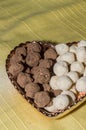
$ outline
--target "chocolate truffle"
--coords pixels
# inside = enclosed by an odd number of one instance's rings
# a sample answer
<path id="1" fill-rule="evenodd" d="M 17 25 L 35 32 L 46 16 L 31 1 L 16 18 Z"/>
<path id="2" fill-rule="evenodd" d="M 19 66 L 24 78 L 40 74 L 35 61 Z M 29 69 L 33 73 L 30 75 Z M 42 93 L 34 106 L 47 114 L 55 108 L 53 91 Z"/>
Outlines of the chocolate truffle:
<path id="1" fill-rule="evenodd" d="M 57 54 L 55 50 L 51 48 L 50 48 L 46 50 L 44 54 L 44 58 L 47 59 L 51 59 L 55 60 L 57 58 Z"/>
<path id="2" fill-rule="evenodd" d="M 51 60 L 45 59 L 41 59 L 39 62 L 39 66 L 45 68 L 49 68 L 53 65 L 53 61 Z"/>
<path id="3" fill-rule="evenodd" d="M 26 58 L 26 64 L 30 66 L 31 67 L 37 66 L 39 62 L 40 58 L 41 57 L 39 53 L 33 52 L 32 52 L 28 54 Z"/>
<path id="4" fill-rule="evenodd" d="M 18 74 L 17 81 L 17 82 L 20 86 L 20 87 L 24 88 L 26 85 L 27 84 L 33 81 L 29 74 L 21 72 Z"/>
<path id="5" fill-rule="evenodd" d="M 50 79 L 50 73 L 48 69 L 40 67 L 38 67 L 34 72 L 34 76 L 33 76 L 35 80 L 35 83 L 41 83 L 39 84 L 48 83 Z"/>
<path id="6" fill-rule="evenodd" d="M 34 41 L 32 43 L 28 43 L 27 46 L 27 53 L 31 52 L 29 51 L 36 52 L 40 52 L 41 51 L 41 47 L 40 44 Z"/>
<path id="7" fill-rule="evenodd" d="M 27 97 L 34 98 L 34 97 L 37 91 L 38 93 L 40 90 L 40 88 L 38 84 L 32 83 L 28 83 L 25 87 L 26 95 Z"/>
<path id="8" fill-rule="evenodd" d="M 43 108 L 44 107 L 48 104 L 49 104 L 50 100 L 50 96 L 49 96 L 48 92 L 40 91 L 42 92 L 37 92 L 35 95 L 34 101 L 39 108 Z"/>
<path id="9" fill-rule="evenodd" d="M 10 74 L 11 73 L 13 76 L 17 76 L 19 72 L 23 71 L 24 68 L 23 65 L 22 65 L 18 63 L 14 63 L 16 64 L 11 64 L 8 70 Z"/>

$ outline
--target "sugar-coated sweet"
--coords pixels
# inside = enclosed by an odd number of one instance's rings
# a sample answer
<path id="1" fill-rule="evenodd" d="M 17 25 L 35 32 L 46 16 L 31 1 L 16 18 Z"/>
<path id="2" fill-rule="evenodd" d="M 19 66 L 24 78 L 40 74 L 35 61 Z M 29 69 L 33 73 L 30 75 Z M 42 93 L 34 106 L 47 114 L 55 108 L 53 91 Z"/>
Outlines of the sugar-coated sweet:
<path id="1" fill-rule="evenodd" d="M 76 98 L 75 94 L 71 91 L 70 91 L 66 90 L 68 91 L 64 91 L 60 94 L 65 94 L 71 97 L 71 98 L 74 102 L 76 99 Z"/>
<path id="2" fill-rule="evenodd" d="M 76 86 L 77 91 L 82 92 L 86 92 L 86 76 L 82 77 L 77 81 Z"/>
<path id="3" fill-rule="evenodd" d="M 67 73 L 67 77 L 68 75 L 75 84 L 76 82 L 79 78 L 79 74 L 78 73 L 74 71 L 69 71 L 71 72 Z"/>
<path id="4" fill-rule="evenodd" d="M 45 107 L 46 110 L 50 112 L 55 112 L 59 110 L 63 110 L 68 107 L 68 106 L 70 102 L 70 101 L 67 95 L 58 95 L 57 97 L 53 98 L 53 104 L 50 106 Z"/>
<path id="5" fill-rule="evenodd" d="M 59 61 L 64 61 L 70 64 L 74 62 L 75 61 L 75 57 L 74 53 L 70 52 L 67 52 L 63 54 L 64 55 L 59 56 L 59 59 L 58 56 L 56 60 Z"/>
<path id="6" fill-rule="evenodd" d="M 81 74 L 83 74 L 84 70 L 84 66 L 83 63 L 79 62 L 80 61 L 76 61 L 72 63 L 70 67 L 71 71 L 75 71 Z"/>
<path id="7" fill-rule="evenodd" d="M 67 76 L 66 75 L 58 77 L 58 79 L 56 83 L 57 84 L 57 88 L 61 89 L 62 90 L 66 90 L 70 89 L 73 83 L 72 80 Z"/>
<path id="8" fill-rule="evenodd" d="M 69 48 L 68 45 L 67 45 L 63 43 L 56 45 L 55 47 L 57 54 L 62 55 L 67 52 L 68 52 Z"/>
<path id="9" fill-rule="evenodd" d="M 59 89 L 57 85 L 57 83 L 58 77 L 56 76 L 52 76 L 50 79 L 49 83 L 51 88 L 55 90 Z"/>
<path id="10" fill-rule="evenodd" d="M 78 47 L 76 53 L 77 60 L 81 62 L 86 62 L 86 47 L 80 46 L 82 47 Z"/>
<path id="11" fill-rule="evenodd" d="M 68 66 L 66 62 L 62 61 L 58 62 L 56 62 L 53 67 L 53 71 L 57 76 L 61 76 L 65 74 L 67 74 L 68 70 Z"/>

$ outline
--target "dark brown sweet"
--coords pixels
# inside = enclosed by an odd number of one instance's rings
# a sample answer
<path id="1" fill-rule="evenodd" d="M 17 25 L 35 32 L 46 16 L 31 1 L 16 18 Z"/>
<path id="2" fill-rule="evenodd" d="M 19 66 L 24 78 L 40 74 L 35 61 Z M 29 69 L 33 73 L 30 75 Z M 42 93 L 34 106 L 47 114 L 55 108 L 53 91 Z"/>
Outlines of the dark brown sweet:
<path id="1" fill-rule="evenodd" d="M 34 98 L 35 94 L 40 91 L 40 86 L 38 84 L 34 83 L 31 82 L 31 83 L 26 84 L 25 88 L 26 94 L 27 97 Z"/>
<path id="2" fill-rule="evenodd" d="M 9 73 L 13 75 L 13 76 L 17 76 L 20 72 L 22 72 L 24 68 L 22 64 L 16 63 L 12 64 L 9 66 Z"/>
<path id="3" fill-rule="evenodd" d="M 20 48 L 16 48 L 15 53 L 16 56 L 22 56 L 20 55 L 26 56 L 26 51 L 25 47 L 18 47 Z"/>
<path id="4" fill-rule="evenodd" d="M 26 84 L 27 84 L 33 81 L 33 80 L 30 76 L 30 75 L 26 73 L 20 72 L 17 77 L 17 83 L 21 86 L 19 87 L 25 88 Z"/>
<path id="5" fill-rule="evenodd" d="M 37 107 L 42 108 L 46 106 L 48 103 L 49 105 L 50 100 L 50 97 L 48 93 L 43 91 L 39 92 L 38 92 L 35 94 L 34 101 L 36 103 Z"/>
<path id="6" fill-rule="evenodd" d="M 49 68 L 53 65 L 53 61 L 51 60 L 45 59 L 41 59 L 39 62 L 39 66 L 45 68 Z"/>
<path id="7" fill-rule="evenodd" d="M 37 66 L 41 57 L 39 53 L 33 52 L 32 52 L 28 53 L 28 55 L 26 57 L 26 64 L 31 67 Z"/>
<path id="8" fill-rule="evenodd" d="M 52 48 L 50 48 L 46 50 L 44 54 L 44 58 L 46 59 L 50 59 L 55 60 L 57 56 L 57 55 L 56 51 Z"/>
<path id="9" fill-rule="evenodd" d="M 40 67 L 39 66 L 36 70 L 35 72 L 34 70 L 34 76 L 33 76 L 36 84 L 37 83 L 41 83 L 39 84 L 48 83 L 50 79 L 50 73 L 48 69 Z"/>
<path id="10" fill-rule="evenodd" d="M 29 43 L 25 46 L 27 46 L 27 53 L 34 52 L 40 52 L 41 50 L 41 45 L 35 41 L 34 41 L 30 43 Z"/>

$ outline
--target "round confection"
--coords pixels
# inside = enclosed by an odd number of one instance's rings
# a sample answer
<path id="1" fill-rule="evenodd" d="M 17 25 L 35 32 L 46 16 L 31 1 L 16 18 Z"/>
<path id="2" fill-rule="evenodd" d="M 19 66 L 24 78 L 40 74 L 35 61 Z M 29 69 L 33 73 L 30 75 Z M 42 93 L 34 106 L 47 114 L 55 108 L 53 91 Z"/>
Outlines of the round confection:
<path id="1" fill-rule="evenodd" d="M 74 53 L 70 52 L 67 52 L 63 54 L 64 55 L 59 56 L 59 59 L 58 56 L 56 60 L 59 61 L 64 61 L 70 64 L 71 64 L 75 61 L 75 57 Z"/>
<path id="2" fill-rule="evenodd" d="M 46 68 L 41 67 L 37 67 L 34 71 L 34 75 L 33 76 L 36 84 L 37 83 L 44 84 L 44 83 L 48 83 L 50 79 L 50 73 L 48 69 Z"/>
<path id="3" fill-rule="evenodd" d="M 74 71 L 71 71 L 67 73 L 67 77 L 68 75 L 75 84 L 76 82 L 79 78 L 79 74 L 78 73 Z"/>
<path id="4" fill-rule="evenodd" d="M 58 43 L 55 47 L 57 54 L 62 55 L 67 52 L 68 52 L 69 48 L 69 46 L 63 43 L 59 44 Z"/>
<path id="5" fill-rule="evenodd" d="M 66 90 L 70 89 L 73 83 L 71 79 L 67 76 L 63 75 L 65 76 L 62 76 L 58 77 L 58 79 L 56 83 L 57 87 L 58 88 L 62 90 Z"/>
<path id="6" fill-rule="evenodd" d="M 57 83 L 58 77 L 56 76 L 52 76 L 50 79 L 49 83 L 51 88 L 55 90 L 59 89 L 57 85 Z"/>
<path id="7" fill-rule="evenodd" d="M 44 54 L 44 58 L 46 59 L 50 59 L 55 60 L 57 56 L 57 54 L 55 50 L 56 49 L 50 48 L 46 50 Z"/>
<path id="8" fill-rule="evenodd" d="M 76 45 L 72 45 L 71 47 L 70 45 L 69 51 L 76 54 L 77 46 Z"/>
<path id="9" fill-rule="evenodd" d="M 68 107 L 69 103 L 70 103 L 69 99 L 67 95 L 58 95 L 57 97 L 53 98 L 53 103 L 56 109 L 57 108 L 59 110 L 63 110 Z"/>
<path id="10" fill-rule="evenodd" d="M 81 77 L 77 82 L 76 84 L 76 88 L 78 92 L 86 92 L 86 75 L 85 77 Z"/>
<path id="11" fill-rule="evenodd" d="M 41 57 L 39 53 L 34 52 L 30 52 L 30 54 L 29 52 L 26 58 L 26 64 L 30 66 L 31 67 L 37 66 Z"/>
<path id="12" fill-rule="evenodd" d="M 17 77 L 17 82 L 20 86 L 20 87 L 24 88 L 26 84 L 27 84 L 33 81 L 33 80 L 30 76 L 30 75 L 26 73 L 20 72 Z"/>
<path id="13" fill-rule="evenodd" d="M 24 66 L 22 64 L 16 63 L 15 64 L 11 64 L 8 70 L 9 70 L 9 71 L 15 78 L 22 70 L 23 72 Z"/>
<path id="14" fill-rule="evenodd" d="M 83 63 L 79 62 L 80 61 L 76 61 L 72 63 L 70 67 L 71 71 L 75 71 L 81 74 L 83 74 L 84 70 L 84 66 Z"/>
<path id="15" fill-rule="evenodd" d="M 77 60 L 81 62 L 86 62 L 86 47 L 80 46 L 82 47 L 78 47 L 76 53 Z"/>
<path id="16" fill-rule="evenodd" d="M 53 61 L 48 59 L 41 59 L 39 62 L 39 66 L 45 68 L 49 68 L 53 65 Z"/>
<path id="17" fill-rule="evenodd" d="M 42 108 L 49 104 L 50 100 L 50 96 L 49 96 L 48 92 L 42 91 L 40 92 L 38 92 L 35 94 L 34 101 L 39 108 Z"/>
<path id="18" fill-rule="evenodd" d="M 32 98 L 34 98 L 35 94 L 40 91 L 40 89 L 39 85 L 31 82 L 31 83 L 26 84 L 25 88 L 26 96 Z"/>
<path id="19" fill-rule="evenodd" d="M 82 41 L 78 42 L 78 47 L 85 46 L 86 48 L 86 40 L 80 40 Z"/>
<path id="20" fill-rule="evenodd" d="M 75 94 L 71 91 L 66 90 L 68 91 L 64 91 L 60 94 L 65 94 L 69 96 L 70 98 L 71 96 L 71 98 L 75 103 L 76 98 Z"/>
<path id="21" fill-rule="evenodd" d="M 59 110 L 63 110 L 68 107 L 68 106 L 70 102 L 70 101 L 67 95 L 58 95 L 57 97 L 53 98 L 53 104 L 51 106 L 47 106 L 43 108 L 50 112 L 55 112 Z"/>
<path id="22" fill-rule="evenodd" d="M 40 52 L 41 50 L 41 45 L 35 41 L 34 41 L 30 43 L 29 43 L 25 46 L 27 46 L 27 53 L 34 52 Z"/>
<path id="23" fill-rule="evenodd" d="M 53 71 L 57 76 L 61 76 L 67 74 L 68 72 L 68 66 L 66 62 L 62 61 L 58 62 L 56 62 L 53 67 Z"/>

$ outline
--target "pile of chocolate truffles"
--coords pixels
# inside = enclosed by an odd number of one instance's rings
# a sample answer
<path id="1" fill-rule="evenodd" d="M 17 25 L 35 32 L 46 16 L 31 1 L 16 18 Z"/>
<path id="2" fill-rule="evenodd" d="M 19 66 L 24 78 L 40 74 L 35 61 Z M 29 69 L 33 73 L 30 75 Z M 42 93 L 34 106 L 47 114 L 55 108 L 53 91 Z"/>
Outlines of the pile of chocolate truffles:
<path id="1" fill-rule="evenodd" d="M 27 44 L 25 46 L 21 46 L 16 48 L 15 51 L 12 55 L 10 59 L 9 73 L 13 76 L 19 86 L 24 89 L 26 97 L 28 97 L 34 100 L 34 103 L 38 106 L 36 107 L 42 108 L 51 104 L 52 102 L 52 98 L 59 94 L 61 91 L 62 90 L 57 90 L 57 91 L 52 89 L 49 84 L 50 79 L 53 74 L 53 66 L 56 61 L 57 55 L 56 51 L 55 51 L 54 47 L 49 46 L 49 44 L 47 47 L 47 44 L 43 45 L 41 43 L 33 41 L 34 42 L 29 43 L 28 41 Z"/>

